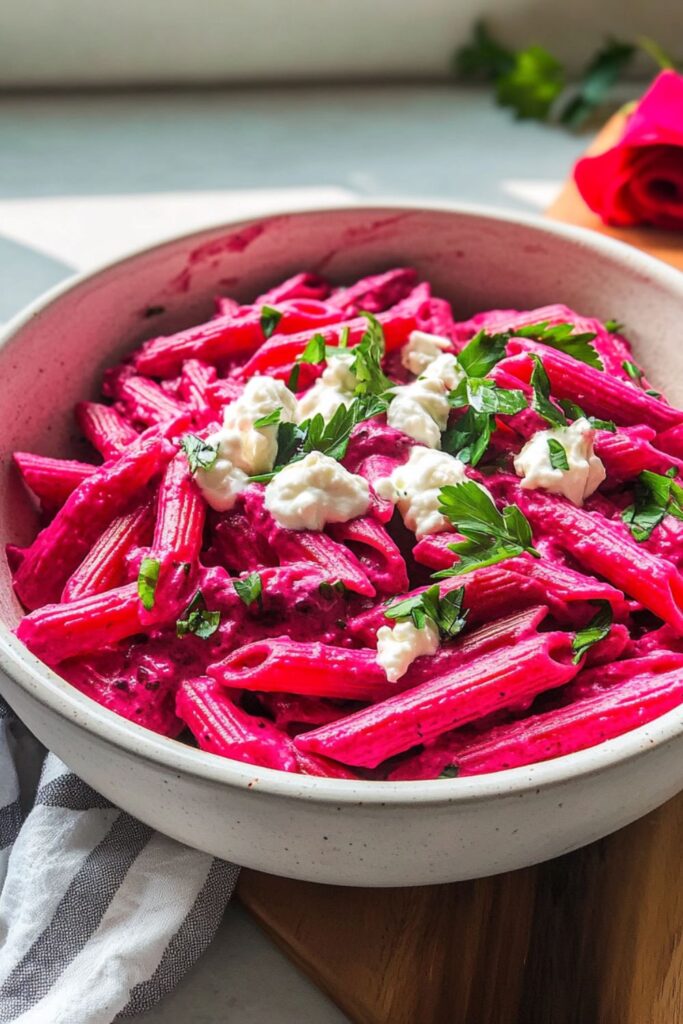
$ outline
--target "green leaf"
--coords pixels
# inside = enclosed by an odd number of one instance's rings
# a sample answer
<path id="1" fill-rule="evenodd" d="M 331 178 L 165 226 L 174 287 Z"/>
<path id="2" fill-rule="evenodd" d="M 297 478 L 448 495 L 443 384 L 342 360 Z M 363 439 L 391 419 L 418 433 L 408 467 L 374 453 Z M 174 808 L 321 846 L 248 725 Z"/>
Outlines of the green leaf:
<path id="1" fill-rule="evenodd" d="M 324 581 L 319 584 L 319 593 L 327 599 L 332 599 L 337 596 L 345 596 L 347 592 L 346 585 L 340 580 L 338 579 L 332 582 Z"/>
<path id="2" fill-rule="evenodd" d="M 648 396 L 653 397 L 658 399 L 662 397 L 661 393 L 655 390 L 651 389 L 646 389 L 645 392 Z"/>
<path id="3" fill-rule="evenodd" d="M 257 429 L 280 423 L 282 408 L 278 406 L 278 408 L 258 419 L 253 422 L 253 427 Z"/>
<path id="4" fill-rule="evenodd" d="M 513 67 L 497 78 L 496 93 L 499 104 L 513 109 L 518 118 L 527 119 L 546 120 L 554 103 L 564 88 L 565 80 L 563 68 L 556 58 L 545 49 L 534 45 L 515 54 Z"/>
<path id="5" fill-rule="evenodd" d="M 466 622 L 467 613 L 462 610 L 464 595 L 464 587 L 457 588 L 441 598 L 438 585 L 436 584 L 421 593 L 389 605 L 384 610 L 385 618 L 403 621 L 410 619 L 417 629 L 423 628 L 428 619 L 438 628 L 441 640 L 451 640 L 462 631 Z"/>
<path id="6" fill-rule="evenodd" d="M 393 382 L 384 373 L 381 366 L 385 351 L 385 344 L 382 326 L 376 318 L 370 313 L 365 312 L 361 314 L 368 321 L 368 326 L 359 343 L 349 350 L 353 357 L 350 368 L 358 383 L 355 390 L 356 395 L 372 395 L 379 396 L 384 395 L 393 386 Z"/>
<path id="7" fill-rule="evenodd" d="M 450 779 L 457 778 L 459 774 L 459 768 L 457 764 L 446 764 L 437 778 L 442 779 Z"/>
<path id="8" fill-rule="evenodd" d="M 302 352 L 298 357 L 299 362 L 304 363 L 317 364 L 325 360 L 326 356 L 326 345 L 325 340 L 322 334 L 316 333 L 309 341 Z"/>
<path id="9" fill-rule="evenodd" d="M 552 438 L 548 438 L 547 443 L 549 451 L 549 455 L 550 463 L 553 469 L 558 470 L 565 471 L 569 470 L 569 465 L 565 448 L 557 439 Z"/>
<path id="10" fill-rule="evenodd" d="M 257 602 L 261 607 L 262 601 L 262 581 L 260 576 L 256 571 L 243 578 L 235 578 L 232 580 L 234 588 L 238 596 L 244 604 L 248 607 Z"/>
<path id="11" fill-rule="evenodd" d="M 176 635 L 181 637 L 191 633 L 202 639 L 209 639 L 216 631 L 220 624 L 220 611 L 212 611 L 208 610 L 203 594 L 198 590 L 186 610 L 183 617 L 176 621 Z"/>
<path id="12" fill-rule="evenodd" d="M 448 400 L 452 407 L 457 408 L 467 405 L 476 412 L 503 415 L 512 415 L 527 408 L 527 400 L 521 390 L 501 388 L 492 381 L 485 378 L 468 377 L 461 382 L 455 390 L 449 393 Z"/>
<path id="13" fill-rule="evenodd" d="M 622 363 L 622 367 L 632 381 L 633 381 L 639 385 L 644 375 L 644 371 L 633 362 L 629 360 L 624 360 Z"/>
<path id="14" fill-rule="evenodd" d="M 265 305 L 261 308 L 260 325 L 264 338 L 268 339 L 273 335 L 283 315 L 283 313 L 270 306 Z"/>
<path id="15" fill-rule="evenodd" d="M 537 355 L 531 354 L 534 365 L 530 381 L 531 386 L 533 390 L 532 407 L 540 416 L 553 426 L 558 427 L 568 427 L 568 422 L 562 411 L 550 399 L 550 382 L 541 360 Z"/>
<path id="16" fill-rule="evenodd" d="M 562 352 L 598 370 L 604 370 L 603 364 L 597 352 L 591 342 L 598 336 L 593 332 L 574 334 L 574 325 L 565 323 L 550 326 L 548 321 L 517 328 L 513 332 L 515 336 L 532 339 Z"/>
<path id="17" fill-rule="evenodd" d="M 473 481 L 442 487 L 439 494 L 439 510 L 466 539 L 448 546 L 460 559 L 457 565 L 434 576 L 438 579 L 501 561 L 527 551 L 536 557 L 540 557 L 532 544 L 532 531 L 527 519 L 516 505 L 508 505 L 500 512 L 487 492 Z"/>
<path id="18" fill-rule="evenodd" d="M 493 429 L 492 417 L 488 414 L 476 412 L 471 408 L 441 435 L 441 446 L 442 450 L 460 459 L 463 463 L 476 466 L 484 455 L 489 445 Z"/>
<path id="19" fill-rule="evenodd" d="M 634 503 L 623 510 L 621 518 L 627 524 L 634 539 L 640 543 L 649 539 L 655 529 L 663 520 L 666 514 L 670 514 L 677 518 L 683 518 L 683 489 L 667 474 L 658 474 L 651 471 L 642 471 L 637 478 L 634 487 Z"/>
<path id="20" fill-rule="evenodd" d="M 572 642 L 572 649 L 574 653 L 573 662 L 575 665 L 582 659 L 589 649 L 602 640 L 609 634 L 613 618 L 611 606 L 607 601 L 593 602 L 599 606 L 599 610 L 586 627 L 576 632 Z"/>
<path id="21" fill-rule="evenodd" d="M 299 362 L 295 362 L 291 370 L 286 386 L 292 393 L 296 393 L 298 391 L 298 387 L 301 365 Z"/>
<path id="22" fill-rule="evenodd" d="M 622 334 L 625 328 L 625 325 L 619 321 L 615 319 L 609 319 L 604 322 L 604 327 L 607 332 L 611 333 Z"/>
<path id="23" fill-rule="evenodd" d="M 494 39 L 483 20 L 478 20 L 475 24 L 471 40 L 456 51 L 453 57 L 453 69 L 455 74 L 464 80 L 474 80 L 480 78 L 493 80 L 510 71 L 514 64 L 514 53 L 501 45 Z"/>
<path id="24" fill-rule="evenodd" d="M 160 571 L 160 561 L 149 557 L 142 558 L 137 581 L 137 591 L 144 608 L 149 611 L 153 609 L 155 601 L 155 593 Z"/>
<path id="25" fill-rule="evenodd" d="M 199 469 L 211 469 L 218 457 L 218 446 L 209 443 L 194 433 L 186 433 L 180 440 L 180 445 L 186 456 L 190 472 L 194 473 Z"/>
<path id="26" fill-rule="evenodd" d="M 562 110 L 559 118 L 561 123 L 574 127 L 580 127 L 606 99 L 610 90 L 632 61 L 636 51 L 634 44 L 611 38 L 607 40 L 603 46 L 594 56 L 586 67 L 577 89 Z"/>
<path id="27" fill-rule="evenodd" d="M 512 336 L 508 333 L 495 334 L 491 335 L 482 330 L 477 333 L 457 355 L 457 361 L 468 377 L 483 378 L 506 355 L 506 346 Z"/>
<path id="28" fill-rule="evenodd" d="M 557 399 L 557 403 L 569 419 L 574 420 L 585 418 L 595 429 L 599 429 L 611 432 L 616 432 L 617 428 L 614 422 L 587 415 L 577 404 L 565 399 Z"/>

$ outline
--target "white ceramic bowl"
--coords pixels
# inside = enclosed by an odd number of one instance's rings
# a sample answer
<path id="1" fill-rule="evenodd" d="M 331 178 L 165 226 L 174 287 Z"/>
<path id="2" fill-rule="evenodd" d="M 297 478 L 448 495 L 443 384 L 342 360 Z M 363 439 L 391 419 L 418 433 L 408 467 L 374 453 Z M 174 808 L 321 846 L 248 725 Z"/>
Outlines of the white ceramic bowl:
<path id="1" fill-rule="evenodd" d="M 154 734 L 111 713 L 77 692 L 26 651 L 11 633 L 20 615 L 3 557 L 0 569 L 0 690 L 26 724 L 80 776 L 125 810 L 182 842 L 267 872 L 330 883 L 379 886 L 435 883 L 491 874 L 559 855 L 617 829 L 665 801 L 683 787 L 683 707 L 651 724 L 594 748 L 545 763 L 477 778 L 395 783 L 352 782 L 295 776 L 216 757 Z M 683 275 L 616 243 L 576 229 L 488 211 L 454 207 L 414 208 L 393 205 L 295 213 L 215 228 L 147 250 L 55 290 L 7 327 L 0 347 L 2 486 L 0 505 L 0 542 L 28 543 L 36 528 L 35 514 L 9 462 L 13 448 L 57 455 L 78 452 L 71 412 L 74 401 L 97 391 L 102 369 L 143 338 L 187 325 L 211 315 L 213 295 L 220 290 L 246 300 L 280 278 L 306 267 L 342 281 L 398 264 L 411 264 L 453 303 L 458 318 L 493 306 L 528 308 L 560 300 L 584 313 L 622 320 L 656 384 L 683 402 L 683 347 L 679 346 L 683 316 Z M 145 318 L 145 310 L 163 306 L 165 312 Z"/>

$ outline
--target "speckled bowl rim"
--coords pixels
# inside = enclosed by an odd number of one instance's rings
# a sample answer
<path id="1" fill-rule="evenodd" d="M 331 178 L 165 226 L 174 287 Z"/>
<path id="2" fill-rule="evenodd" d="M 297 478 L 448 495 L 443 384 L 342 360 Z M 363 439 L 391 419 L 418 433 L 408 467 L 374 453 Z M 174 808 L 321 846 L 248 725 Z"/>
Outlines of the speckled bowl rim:
<path id="1" fill-rule="evenodd" d="M 463 779 L 382 782 L 341 780 L 290 774 L 278 770 L 257 767 L 198 750 L 179 741 L 159 735 L 108 710 L 75 689 L 30 653 L 5 625 L 0 622 L 0 668 L 28 694 L 46 708 L 120 750 L 176 773 L 180 772 L 209 782 L 322 804 L 416 806 L 435 807 L 490 800 L 563 786 L 643 756 L 653 747 L 675 742 L 683 732 L 683 705 L 634 730 L 590 748 L 541 763 Z M 398 210 L 408 213 L 432 211 L 490 220 L 527 228 L 541 235 L 565 238 L 609 259 L 618 268 L 637 271 L 680 297 L 683 311 L 683 273 L 623 243 L 585 229 L 482 205 L 376 197 L 327 207 L 299 205 L 294 209 L 269 210 L 265 215 L 216 224 L 169 237 L 71 277 L 42 295 L 5 325 L 0 334 L 0 347 L 6 345 L 28 322 L 65 293 L 115 268 L 134 262 L 142 255 L 203 236 L 207 231 L 232 230 L 274 218 L 354 210 L 376 214 Z"/>

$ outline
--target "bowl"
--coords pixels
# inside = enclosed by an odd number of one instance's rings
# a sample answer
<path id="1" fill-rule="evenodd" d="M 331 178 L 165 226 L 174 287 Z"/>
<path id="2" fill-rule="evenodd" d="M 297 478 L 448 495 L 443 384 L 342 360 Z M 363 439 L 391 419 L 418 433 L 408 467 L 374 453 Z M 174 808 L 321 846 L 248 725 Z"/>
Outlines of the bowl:
<path id="1" fill-rule="evenodd" d="M 67 684 L 27 651 L 12 633 L 20 615 L 4 557 L 0 570 L 0 690 L 26 725 L 78 775 L 124 810 L 185 844 L 263 871 L 320 882 L 364 886 L 396 886 L 436 883 L 488 875 L 555 857 L 618 829 L 673 796 L 683 785 L 683 708 L 600 746 L 540 764 L 473 778 L 408 782 L 354 782 L 292 775 L 220 758 L 150 732 L 100 707 Z M 683 347 L 678 345 L 683 317 L 683 275 L 623 245 L 579 229 L 484 209 L 389 204 L 286 213 L 210 229 L 142 251 L 52 291 L 9 325 L 0 342 L 2 491 L 0 501 L 0 542 L 29 543 L 37 527 L 35 511 L 9 462 L 13 449 L 25 449 L 52 455 L 81 455 L 70 412 L 74 401 L 97 392 L 102 370 L 144 338 L 184 327 L 211 315 L 213 295 L 222 291 L 245 301 L 287 275 L 306 268 L 343 281 L 398 264 L 411 264 L 453 303 L 458 319 L 488 307 L 531 307 L 561 301 L 586 314 L 621 320 L 655 384 L 683 403 Z"/>

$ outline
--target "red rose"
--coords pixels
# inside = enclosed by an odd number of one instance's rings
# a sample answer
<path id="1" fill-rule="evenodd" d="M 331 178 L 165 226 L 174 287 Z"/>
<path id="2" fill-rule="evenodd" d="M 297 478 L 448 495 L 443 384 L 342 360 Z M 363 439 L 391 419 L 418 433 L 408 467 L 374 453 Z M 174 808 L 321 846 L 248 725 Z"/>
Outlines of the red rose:
<path id="1" fill-rule="evenodd" d="M 574 169 L 575 181 L 585 202 L 606 223 L 618 226 L 646 224 L 669 229 L 683 229 L 683 77 L 671 69 L 659 75 L 628 119 L 624 135 L 614 147 L 596 156 L 587 156 L 579 160 Z"/>

